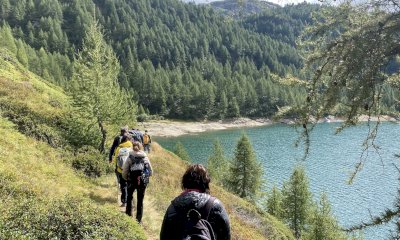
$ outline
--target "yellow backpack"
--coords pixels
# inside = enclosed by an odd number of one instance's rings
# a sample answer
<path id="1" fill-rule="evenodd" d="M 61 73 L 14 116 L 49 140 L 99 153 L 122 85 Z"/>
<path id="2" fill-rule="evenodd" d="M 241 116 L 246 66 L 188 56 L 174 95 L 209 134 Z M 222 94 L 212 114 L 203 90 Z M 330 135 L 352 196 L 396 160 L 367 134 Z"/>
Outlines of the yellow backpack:
<path id="1" fill-rule="evenodd" d="M 150 136 L 146 134 L 143 136 L 143 143 L 145 144 L 149 144 L 150 140 Z"/>

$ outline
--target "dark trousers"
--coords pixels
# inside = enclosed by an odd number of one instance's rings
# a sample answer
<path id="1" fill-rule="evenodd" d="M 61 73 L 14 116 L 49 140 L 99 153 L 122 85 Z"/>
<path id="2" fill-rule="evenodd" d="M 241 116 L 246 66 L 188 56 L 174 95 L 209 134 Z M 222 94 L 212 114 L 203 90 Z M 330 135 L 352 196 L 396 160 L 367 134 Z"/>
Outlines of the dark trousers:
<path id="1" fill-rule="evenodd" d="M 121 201 L 122 203 L 126 203 L 127 201 L 127 181 L 123 179 L 122 174 L 116 171 L 116 175 L 118 180 L 119 186 L 120 184 L 121 196 Z"/>
<path id="2" fill-rule="evenodd" d="M 138 185 L 139 184 L 129 183 L 128 184 L 126 212 L 127 215 L 132 216 L 132 206 L 133 194 L 136 189 L 137 191 L 137 199 L 136 218 L 139 223 L 140 223 L 142 218 L 143 212 L 143 203 L 145 192 L 146 187 Z"/>
<path id="3" fill-rule="evenodd" d="M 144 144 L 144 150 L 146 153 L 146 150 L 149 154 L 150 152 L 150 144 Z"/>

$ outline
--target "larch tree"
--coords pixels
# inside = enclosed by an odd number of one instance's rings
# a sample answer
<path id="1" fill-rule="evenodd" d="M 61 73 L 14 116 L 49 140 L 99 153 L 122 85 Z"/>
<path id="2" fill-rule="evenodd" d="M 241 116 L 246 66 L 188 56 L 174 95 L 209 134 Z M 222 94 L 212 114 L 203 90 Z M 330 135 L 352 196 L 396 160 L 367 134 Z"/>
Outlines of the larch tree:
<path id="1" fill-rule="evenodd" d="M 228 106 L 228 100 L 225 91 L 222 91 L 220 98 L 220 101 L 218 105 L 219 114 L 219 118 L 222 119 L 226 118 Z"/>
<path id="2" fill-rule="evenodd" d="M 348 238 L 342 230 L 341 230 L 339 225 L 336 219 L 334 218 L 328 198 L 326 194 L 322 192 L 319 202 L 317 202 L 315 207 L 312 211 L 312 213 L 310 216 L 310 228 L 305 235 L 305 239 L 314 240 L 322 240 L 320 239 L 329 240 L 344 240 Z"/>
<path id="3" fill-rule="evenodd" d="M 400 69 L 398 61 L 400 53 L 400 3 L 396 0 L 367 0 L 363 1 L 349 0 L 339 2 L 338 6 L 321 11 L 321 16 L 324 20 L 311 27 L 304 37 L 302 43 L 307 55 L 307 67 L 313 71 L 312 78 L 307 82 L 308 95 L 301 113 L 301 123 L 304 128 L 305 141 L 309 146 L 309 132 L 314 127 L 309 125 L 312 119 L 320 117 L 324 114 L 339 111 L 346 119 L 340 130 L 345 127 L 357 124 L 360 116 L 364 114 L 378 117 L 378 121 L 370 124 L 368 135 L 363 144 L 364 153 L 370 148 L 377 148 L 375 140 L 383 110 L 393 116 L 398 118 L 400 109 L 398 102 L 398 98 L 400 91 Z M 400 218 L 400 196 L 394 208 L 386 211 L 371 220 L 350 228 L 350 230 L 359 229 Z M 397 100 L 387 109 L 383 109 L 383 101 L 388 93 L 397 95 Z M 349 182 L 353 181 L 354 177 L 364 164 L 368 154 L 363 153 Z M 400 237 L 400 224 L 397 224 L 397 237 Z M 305 152 L 308 152 L 308 145 Z"/>
<path id="4" fill-rule="evenodd" d="M 224 151 L 219 140 L 217 139 L 216 139 L 213 144 L 213 150 L 207 161 L 207 168 L 211 178 L 217 182 L 223 183 L 223 179 L 225 179 L 225 175 L 227 171 L 228 167 L 228 162 L 224 154 Z"/>
<path id="5" fill-rule="evenodd" d="M 243 198 L 254 199 L 256 198 L 260 190 L 262 182 L 262 177 L 263 169 L 260 162 L 257 159 L 249 138 L 244 134 L 243 134 L 236 146 L 235 155 L 230 165 L 227 178 L 227 187 L 234 193 L 238 195 Z"/>
<path id="6" fill-rule="evenodd" d="M 284 183 L 282 191 L 283 198 L 284 218 L 289 225 L 289 226 L 293 231 L 296 239 L 301 239 L 302 235 L 306 228 L 309 218 L 310 209 L 312 205 L 312 195 L 309 189 L 309 185 L 307 177 L 305 171 L 303 167 L 296 167 L 293 172 L 288 182 Z"/>
<path id="7" fill-rule="evenodd" d="M 385 0 L 368 0 L 358 4 L 352 4 L 352 1 L 347 1 L 336 8 L 328 8 L 322 12 L 324 20 L 319 22 L 310 28 L 303 43 L 308 51 L 307 60 L 308 66 L 315 70 L 313 77 L 308 83 L 308 90 L 307 105 L 309 112 L 315 116 L 320 116 L 337 108 L 339 104 L 344 106 L 344 114 L 347 118 L 346 124 L 355 124 L 361 114 L 375 115 L 379 116 L 381 112 L 380 105 L 382 97 L 385 93 L 383 87 L 387 84 L 400 91 L 400 74 L 398 70 L 393 73 L 388 73 L 387 65 L 400 54 L 400 44 L 398 35 L 400 31 L 400 6 L 397 1 Z"/>
<path id="8" fill-rule="evenodd" d="M 267 197 L 266 208 L 267 212 L 272 215 L 279 219 L 282 219 L 283 215 L 283 208 L 282 203 L 283 197 L 281 191 L 275 186 L 274 186 L 269 194 L 268 199 Z"/>
<path id="9" fill-rule="evenodd" d="M 10 1 L 8 0 L 0 0 L 0 13 L 1 19 L 6 19 L 8 16 L 11 10 L 11 8 Z"/>
<path id="10" fill-rule="evenodd" d="M 174 149 L 174 153 L 178 156 L 183 160 L 189 163 L 191 162 L 190 156 L 189 155 L 183 144 L 179 141 L 178 141 L 175 146 Z"/>
<path id="11" fill-rule="evenodd" d="M 383 109 L 383 97 L 388 90 L 395 89 L 398 95 L 400 90 L 400 79 L 399 66 L 396 62 L 400 52 L 399 32 L 400 34 L 400 6 L 397 1 L 383 0 L 352 1 L 348 0 L 334 8 L 327 8 L 316 17 L 325 20 L 317 22 L 307 32 L 303 37 L 302 45 L 306 51 L 306 67 L 313 72 L 311 79 L 305 81 L 308 93 L 304 106 L 301 111 L 301 122 L 305 129 L 304 135 L 308 138 L 311 129 L 308 125 L 314 118 L 319 118 L 325 114 L 339 113 L 346 118 L 339 132 L 342 128 L 357 124 L 361 115 L 374 116 L 380 117 L 383 111 L 398 117 L 400 108 L 396 106 L 392 106 L 387 109 Z M 369 137 L 365 140 L 364 148 L 375 147 L 374 141 L 379 123 L 379 120 L 369 132 Z M 394 63 L 395 67 L 390 70 L 389 66 Z M 361 163 L 357 168 L 361 168 Z"/>
<path id="12" fill-rule="evenodd" d="M 120 66 L 116 56 L 112 49 L 106 42 L 100 26 L 96 23 L 92 23 L 86 32 L 83 44 L 82 49 L 77 55 L 74 64 L 74 71 L 70 87 L 70 92 L 73 98 L 73 106 L 81 118 L 87 120 L 88 125 L 87 129 L 97 128 L 101 137 L 101 141 L 98 148 L 100 152 L 104 152 L 107 135 L 107 128 L 112 125 L 131 124 L 135 124 L 137 107 L 132 102 L 127 93 L 119 86 L 117 78 L 119 72 Z"/>
<path id="13" fill-rule="evenodd" d="M 3 47 L 9 50 L 11 53 L 16 54 L 17 52 L 17 47 L 15 43 L 15 40 L 12 34 L 12 31 L 9 25 L 7 24 L 4 25 L 4 26 L 0 28 L 0 47 Z"/>

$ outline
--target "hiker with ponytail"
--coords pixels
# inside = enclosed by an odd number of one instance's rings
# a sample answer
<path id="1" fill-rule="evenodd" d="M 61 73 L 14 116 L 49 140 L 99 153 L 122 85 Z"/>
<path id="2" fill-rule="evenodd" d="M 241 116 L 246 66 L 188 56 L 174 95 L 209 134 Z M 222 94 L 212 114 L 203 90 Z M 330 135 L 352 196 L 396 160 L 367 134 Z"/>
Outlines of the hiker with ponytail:
<path id="1" fill-rule="evenodd" d="M 128 182 L 127 197 L 126 211 L 125 211 L 127 215 L 132 216 L 132 205 L 133 195 L 136 189 L 137 193 L 137 197 L 136 220 L 141 223 L 143 212 L 143 202 L 146 188 L 149 182 L 149 178 L 153 175 L 153 170 L 149 159 L 145 152 L 140 149 L 141 144 L 138 142 L 133 142 L 133 149 L 123 167 L 122 177 Z"/>

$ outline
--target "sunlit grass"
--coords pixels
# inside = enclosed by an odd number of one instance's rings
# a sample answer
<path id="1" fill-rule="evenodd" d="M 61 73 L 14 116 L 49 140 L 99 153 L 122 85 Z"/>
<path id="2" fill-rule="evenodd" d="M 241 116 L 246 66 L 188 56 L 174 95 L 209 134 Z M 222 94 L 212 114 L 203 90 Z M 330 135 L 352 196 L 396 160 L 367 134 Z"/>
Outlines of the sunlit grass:
<path id="1" fill-rule="evenodd" d="M 151 182 L 147 190 L 146 198 L 157 211 L 151 210 L 149 214 L 145 219 L 145 226 L 152 230 L 159 232 L 162 222 L 162 217 L 170 203 L 175 197 L 181 193 L 180 181 L 183 174 L 186 169 L 187 164 L 180 159 L 174 154 L 162 148 L 157 144 L 153 142 L 150 157 L 154 171 L 154 177 L 152 177 Z M 293 239 L 293 236 L 288 228 L 269 214 L 261 213 L 250 203 L 230 193 L 218 186 L 211 184 L 211 194 L 220 199 L 226 208 L 230 218 L 232 231 L 232 239 Z M 145 216 L 149 213 L 146 208 L 144 211 Z"/>
<path id="2" fill-rule="evenodd" d="M 32 200 L 35 204 L 30 213 L 50 215 L 55 210 L 57 218 L 69 218 L 57 213 L 63 209 L 50 209 L 51 206 L 68 207 L 68 202 L 62 202 L 69 199 L 77 202 L 72 206 L 77 207 L 76 211 L 85 211 L 81 213 L 72 212 L 77 219 L 63 219 L 72 222 L 80 221 L 79 216 L 86 218 L 96 217 L 96 212 L 105 216 L 110 215 L 119 220 L 119 227 L 126 223 L 137 239 L 143 239 L 143 229 L 148 239 L 158 239 L 164 214 L 171 201 L 182 192 L 180 182 L 187 165 L 174 154 L 160 147 L 157 143 L 153 143 L 150 158 L 155 172 L 145 194 L 143 224 L 141 228 L 133 218 L 128 218 L 119 207 L 119 192 L 114 173 L 95 179 L 87 178 L 83 174 L 72 169 L 70 165 L 73 153 L 66 149 L 50 147 L 47 143 L 35 140 L 18 131 L 18 127 L 9 120 L 0 115 L 0 193 L 6 193 L 0 196 L 0 235 L 3 220 L 12 217 L 12 212 L 7 210 L 19 205 L 30 206 Z M 43 118 L 53 120 L 62 117 L 68 103 L 68 97 L 63 93 L 62 89 L 44 81 L 35 75 L 14 64 L 0 59 L 0 109 L 16 108 L 29 111 L 34 118 Z M 270 215 L 262 213 L 250 203 L 234 195 L 215 185 L 211 185 L 211 194 L 219 198 L 225 206 L 230 218 L 232 230 L 232 239 L 294 239 L 289 229 Z M 14 236 L 24 238 L 30 230 L 22 230 Z M 31 221 L 36 216 L 21 215 L 26 218 L 20 221 Z M 120 231 L 111 223 L 109 231 Z M 57 127 L 56 123 L 53 128 Z"/>
<path id="3" fill-rule="evenodd" d="M 52 148 L 45 142 L 36 140 L 19 131 L 28 124 L 28 130 L 34 130 L 38 127 L 44 128 L 40 131 L 45 133 L 51 123 L 51 130 L 62 132 L 62 126 L 57 125 L 58 119 L 64 116 L 68 102 L 68 98 L 60 88 L 41 80 L 37 76 L 22 69 L 18 63 L 6 61 L 0 57 L 0 208 L 0 239 L 32 239 L 59 238 L 59 234 L 76 238 L 76 234 L 90 234 L 83 239 L 110 239 L 110 235 L 115 239 L 122 239 L 129 235 L 131 239 L 146 239 L 143 230 L 134 220 L 129 218 L 123 213 L 117 211 L 117 199 L 118 191 L 112 175 L 96 179 L 87 178 L 81 173 L 73 170 L 70 164 L 73 157 L 72 152 L 62 148 Z M 18 126 L 11 121 L 23 122 Z M 24 113 L 30 114 L 27 119 Z"/>

